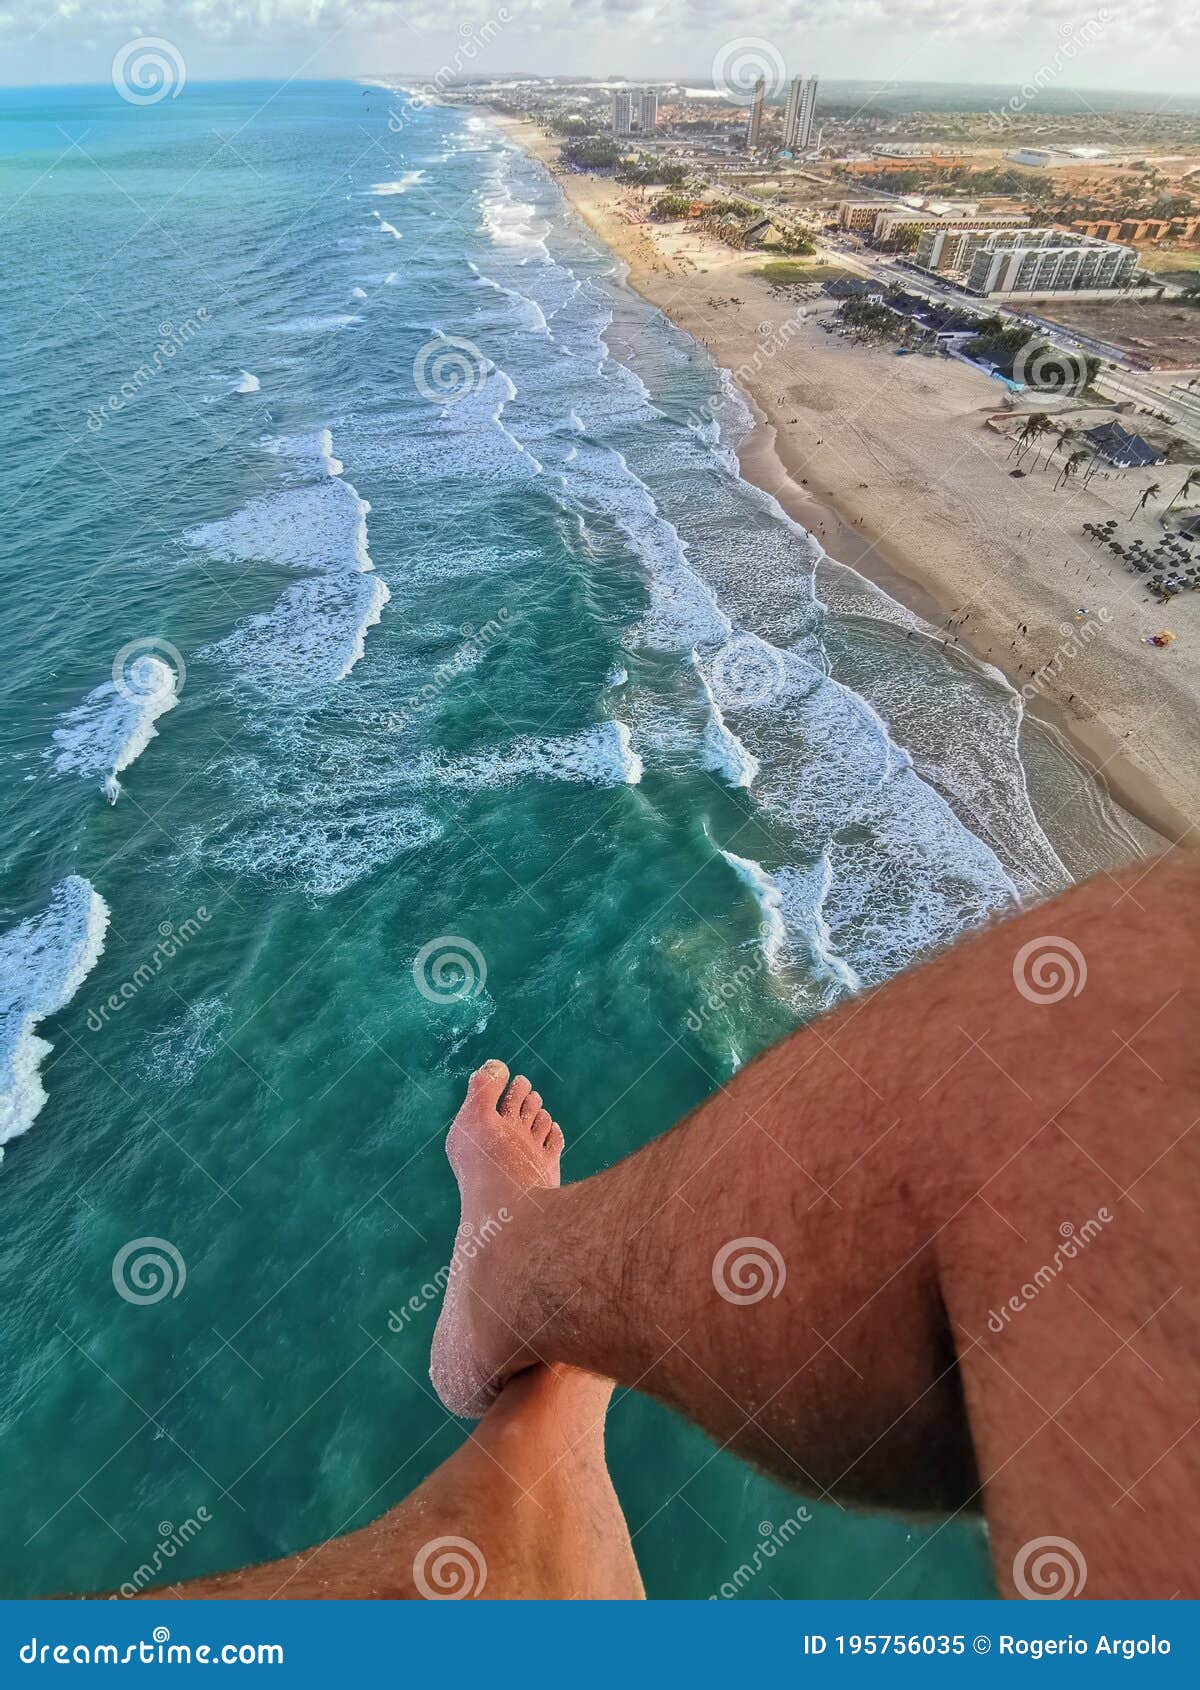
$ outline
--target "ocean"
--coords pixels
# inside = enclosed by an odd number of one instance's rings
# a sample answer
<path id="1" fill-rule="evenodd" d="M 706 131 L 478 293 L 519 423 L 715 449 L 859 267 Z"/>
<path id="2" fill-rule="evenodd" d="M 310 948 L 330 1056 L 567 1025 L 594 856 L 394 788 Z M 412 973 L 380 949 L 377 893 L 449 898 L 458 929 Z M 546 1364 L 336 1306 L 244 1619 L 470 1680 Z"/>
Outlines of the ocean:
<path id="1" fill-rule="evenodd" d="M 2 1595 L 118 1589 L 154 1556 L 172 1580 L 282 1555 L 367 1522 L 412 1489 L 462 1438 L 428 1386 L 428 1350 L 458 1202 L 441 1143 L 469 1070 L 491 1054 L 530 1074 L 566 1130 L 565 1178 L 582 1178 L 654 1137 L 775 1038 L 1013 902 L 1134 854 L 1136 833 L 1010 689 L 820 547 L 737 472 L 747 409 L 705 351 L 627 289 L 615 260 L 571 215 L 556 184 L 480 114 L 410 103 L 381 87 L 317 84 L 194 86 L 156 105 L 127 105 L 111 88 L 0 91 L 6 639 L 0 705 L 6 796 L 0 842 L 0 1292 L 5 1325 Z M 623 1394 L 609 1423 L 613 1470 L 651 1596 L 712 1595 L 798 1503 L 658 1406 Z M 868 1518 L 825 1503 L 744 1596 L 978 1596 L 992 1587 L 980 1531 Z"/>

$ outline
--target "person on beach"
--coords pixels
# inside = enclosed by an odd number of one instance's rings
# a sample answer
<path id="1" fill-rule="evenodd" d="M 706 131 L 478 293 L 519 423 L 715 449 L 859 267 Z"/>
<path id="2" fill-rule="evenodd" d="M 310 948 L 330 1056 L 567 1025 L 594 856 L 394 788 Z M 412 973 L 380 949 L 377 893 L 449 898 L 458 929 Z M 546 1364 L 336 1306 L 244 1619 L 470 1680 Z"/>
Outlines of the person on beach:
<path id="1" fill-rule="evenodd" d="M 1200 1226 L 1200 1049 L 1191 1030 L 1200 990 L 1200 864 L 1177 853 L 1096 878 L 985 930 L 770 1047 L 671 1130 L 598 1175 L 561 1186 L 563 1133 L 527 1079 L 490 1060 L 472 1075 L 446 1144 L 461 1196 L 461 1229 L 432 1352 L 432 1381 L 450 1413 L 481 1420 L 464 1445 L 411 1495 L 376 1523 L 285 1561 L 180 1587 L 190 1597 L 634 1598 L 643 1594 L 630 1537 L 604 1462 L 603 1425 L 613 1382 L 655 1395 L 727 1448 L 809 1497 L 920 1516 L 983 1515 L 1001 1594 L 1144 1598 L 1200 1596 Z M 1048 1564 L 1068 1574 L 1070 1590 L 1037 1588 Z"/>

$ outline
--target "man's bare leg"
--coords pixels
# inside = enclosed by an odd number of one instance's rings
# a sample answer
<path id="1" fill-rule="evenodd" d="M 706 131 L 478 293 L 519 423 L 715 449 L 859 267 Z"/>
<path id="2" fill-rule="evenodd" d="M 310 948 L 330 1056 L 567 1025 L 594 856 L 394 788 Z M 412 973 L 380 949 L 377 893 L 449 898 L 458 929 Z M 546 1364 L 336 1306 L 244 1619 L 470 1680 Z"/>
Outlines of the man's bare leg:
<path id="1" fill-rule="evenodd" d="M 468 1441 L 403 1502 L 370 1526 L 283 1561 L 188 1584 L 180 1593 L 188 1598 L 337 1598 L 636 1599 L 644 1594 L 623 1515 L 607 1470 L 604 1452 L 604 1422 L 613 1388 L 611 1380 L 559 1363 L 523 1370 L 503 1388 Z M 445 1308 L 454 1309 L 467 1265 L 494 1247 L 520 1199 L 547 1195 L 558 1183 L 563 1136 L 526 1082 L 502 1087 L 489 1067 L 473 1078 L 448 1140 L 450 1160 L 474 1194 L 475 1206 L 459 1230 Z"/>
<path id="2" fill-rule="evenodd" d="M 370 1526 L 282 1561 L 184 1584 L 171 1592 L 186 1599 L 451 1599 L 638 1599 L 644 1595 L 625 1521 L 605 1465 L 603 1427 L 613 1384 L 570 1367 L 537 1366 L 509 1383 L 469 1439 L 410 1496 Z M 147 1599 L 163 1596 L 162 1590 L 143 1593 Z"/>
<path id="3" fill-rule="evenodd" d="M 1087 1562 L 1089 1596 L 1195 1595 L 1200 1557 L 1200 1336 L 1198 1332 L 1200 1119 L 1200 882 L 1195 863 L 1175 856 L 1094 881 L 984 933 L 771 1049 L 671 1132 L 603 1174 L 569 1187 L 508 1196 L 514 1219 L 474 1261 L 435 1338 L 434 1382 L 457 1412 L 480 1412 L 496 1381 L 540 1358 L 586 1366 L 657 1395 L 746 1456 L 810 1492 L 909 1510 L 984 1506 L 1003 1590 L 1036 1581 L 1042 1562 L 1024 1547 L 1039 1537 L 1068 1538 Z M 495 1179 L 477 1158 L 459 1172 L 466 1221 L 495 1203 Z M 1037 961 L 1058 950 L 1066 958 L 1060 993 Z M 757 1255 L 765 1266 L 765 1294 L 738 1267 Z M 505 1072 L 496 1064 L 475 1080 L 499 1093 Z"/>

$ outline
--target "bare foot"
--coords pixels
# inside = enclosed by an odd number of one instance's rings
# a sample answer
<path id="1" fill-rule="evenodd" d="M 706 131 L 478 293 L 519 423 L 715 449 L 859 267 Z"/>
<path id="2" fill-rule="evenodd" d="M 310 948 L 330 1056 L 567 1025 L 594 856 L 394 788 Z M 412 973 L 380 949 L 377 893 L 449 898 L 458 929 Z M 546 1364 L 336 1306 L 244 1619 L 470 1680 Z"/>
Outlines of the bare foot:
<path id="1" fill-rule="evenodd" d="M 430 1376 L 443 1403 L 456 1416 L 479 1418 L 487 1411 L 504 1381 L 532 1361 L 518 1337 L 493 1308 L 487 1292 L 490 1248 L 531 1190 L 558 1187 L 563 1135 L 524 1076 L 509 1080 L 509 1071 L 501 1061 L 488 1061 L 470 1077 L 465 1100 L 449 1131 L 446 1151 L 460 1187 L 461 1213 L 449 1278 L 432 1348 Z"/>

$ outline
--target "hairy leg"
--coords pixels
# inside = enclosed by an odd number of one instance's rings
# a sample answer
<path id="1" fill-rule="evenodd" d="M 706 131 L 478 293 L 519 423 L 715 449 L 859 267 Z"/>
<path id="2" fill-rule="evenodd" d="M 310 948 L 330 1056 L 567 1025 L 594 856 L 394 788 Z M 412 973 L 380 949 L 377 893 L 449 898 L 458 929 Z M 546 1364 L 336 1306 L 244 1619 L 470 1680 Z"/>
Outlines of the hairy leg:
<path id="1" fill-rule="evenodd" d="M 174 1592 L 186 1599 L 452 1599 L 638 1599 L 644 1595 L 625 1521 L 605 1465 L 603 1429 L 612 1383 L 568 1367 L 537 1367 L 512 1380 L 466 1443 L 405 1500 L 370 1526 L 278 1562 L 187 1583 Z M 161 1598 L 161 1589 L 144 1595 Z"/>
<path id="2" fill-rule="evenodd" d="M 914 1510 L 984 1506 L 1004 1589 L 1046 1570 L 1025 1546 L 1043 1536 L 1069 1539 L 1090 1568 L 1088 1595 L 1193 1595 L 1200 1552 L 1200 1446 L 1193 1431 L 1200 1388 L 1200 1333 L 1197 1329 L 1200 1047 L 1192 1026 L 1200 996 L 1200 878 L 1194 861 L 1173 856 L 1086 884 L 981 934 L 769 1050 L 671 1132 L 596 1178 L 514 1200 L 511 1224 L 473 1264 L 438 1332 L 439 1389 L 459 1412 L 480 1412 L 496 1382 L 539 1359 L 571 1362 L 653 1393 L 771 1472 L 817 1494 Z"/>

